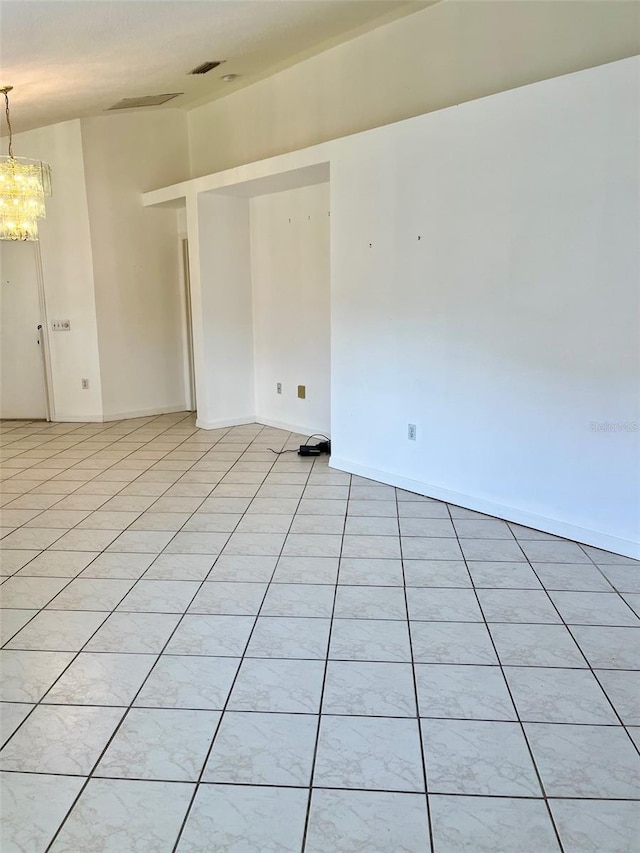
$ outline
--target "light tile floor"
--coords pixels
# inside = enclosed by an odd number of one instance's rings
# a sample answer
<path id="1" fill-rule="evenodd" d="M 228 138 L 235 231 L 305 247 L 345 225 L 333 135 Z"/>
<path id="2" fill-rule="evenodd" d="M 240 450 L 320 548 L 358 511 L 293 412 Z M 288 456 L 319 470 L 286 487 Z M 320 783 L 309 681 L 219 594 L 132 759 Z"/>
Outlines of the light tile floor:
<path id="1" fill-rule="evenodd" d="M 302 437 L 256 425 L 207 432 L 195 429 L 193 415 L 178 414 L 107 424 L 2 423 L 2 687 L 2 853 L 86 852 L 285 853 L 639 853 L 640 844 L 640 563 L 330 469 L 326 460 L 271 453 L 298 446 Z"/>

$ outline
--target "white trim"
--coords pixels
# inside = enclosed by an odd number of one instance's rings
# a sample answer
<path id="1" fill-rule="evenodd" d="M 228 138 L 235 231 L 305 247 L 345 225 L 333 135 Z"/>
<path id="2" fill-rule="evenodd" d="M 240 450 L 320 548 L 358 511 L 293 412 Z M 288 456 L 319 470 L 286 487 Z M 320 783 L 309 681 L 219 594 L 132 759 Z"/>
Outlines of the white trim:
<path id="1" fill-rule="evenodd" d="M 255 422 L 267 426 L 287 431 L 305 436 L 309 436 L 320 433 L 315 432 L 307 426 L 303 426 L 257 417 Z M 323 432 L 322 434 L 328 436 L 328 434 Z"/>
<path id="2" fill-rule="evenodd" d="M 315 434 L 309 427 L 297 425 L 261 418 L 254 415 L 243 418 L 235 418 L 212 421 L 207 421 L 200 418 L 196 419 L 196 427 L 207 430 L 225 428 L 229 428 L 242 425 L 255 424 L 271 427 L 306 436 Z"/>
<path id="3" fill-rule="evenodd" d="M 102 414 L 95 415 L 73 415 L 57 414 L 55 418 L 52 418 L 52 422 L 59 423 L 103 423 L 104 421 Z"/>
<path id="4" fill-rule="evenodd" d="M 54 389 L 49 333 L 49 326 L 41 251 L 39 241 L 34 241 L 33 245 L 36 273 L 37 288 L 40 306 L 40 315 L 42 328 L 39 333 L 44 361 L 44 388 L 47 412 L 47 420 L 52 422 L 56 420 Z"/>
<path id="5" fill-rule="evenodd" d="M 235 426 L 239 426 L 257 423 L 255 416 L 248 416 L 250 417 L 240 418 L 225 419 L 217 421 L 206 421 L 199 418 L 196 419 L 196 427 L 200 429 L 210 430 L 214 429 L 229 428 Z"/>
<path id="6" fill-rule="evenodd" d="M 103 422 L 107 422 L 135 418 L 166 414 L 179 413 L 183 412 L 189 414 L 185 409 L 185 401 L 171 406 L 155 407 L 144 410 L 132 411 L 117 413 L 105 413 L 102 418 Z"/>
<path id="7" fill-rule="evenodd" d="M 142 202 L 144 207 L 162 206 L 175 207 L 182 207 L 189 198 L 205 192 L 220 191 L 245 197 L 326 182 L 329 180 L 328 165 L 330 161 L 331 141 L 330 141 L 241 165 L 143 193 Z M 243 192 L 238 192 L 237 185 L 246 185 Z"/>
<path id="8" fill-rule="evenodd" d="M 331 468 L 357 475 L 376 481 L 482 513 L 618 554 L 640 560 L 640 543 L 628 540 L 547 517 L 524 511 L 514 507 L 499 504 L 469 495 L 459 493 L 434 485 L 413 480 L 385 471 L 374 469 L 332 456 L 329 463 Z"/>
<path id="9" fill-rule="evenodd" d="M 199 418 L 201 412 L 208 414 L 210 410 L 208 402 L 208 391 L 206 377 L 205 333 L 203 321 L 201 283 L 200 270 L 200 223 L 197 198 L 193 196 L 186 205 L 187 235 L 189 250 L 189 283 L 191 303 L 191 329 L 194 365 L 195 403 L 195 411 Z M 205 426 L 201 428 L 215 428 Z"/>
<path id="10" fill-rule="evenodd" d="M 55 422 L 63 423 L 68 422 L 106 423 L 116 421 L 144 417 L 157 416 L 165 414 L 182 413 L 187 415 L 191 413 L 185 409 L 183 402 L 174 406 L 156 408 L 120 413 L 111 413 L 107 415 L 66 415 L 62 414 L 55 418 Z"/>
<path id="11" fill-rule="evenodd" d="M 185 392 L 185 410 L 190 411 L 196 411 L 195 388 L 195 379 L 193 375 L 193 348 L 190 304 L 191 298 L 188 276 L 188 235 L 181 231 L 178 236 L 178 251 L 179 277 L 178 281 L 180 300 L 180 317 L 182 344 L 184 394 Z"/>

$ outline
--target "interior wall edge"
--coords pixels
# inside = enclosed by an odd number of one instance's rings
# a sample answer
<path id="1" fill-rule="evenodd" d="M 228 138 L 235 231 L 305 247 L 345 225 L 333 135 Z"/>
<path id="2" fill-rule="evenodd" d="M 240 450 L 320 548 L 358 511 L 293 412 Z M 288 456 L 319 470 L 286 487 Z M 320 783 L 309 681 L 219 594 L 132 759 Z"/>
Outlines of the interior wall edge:
<path id="1" fill-rule="evenodd" d="M 340 458 L 331 456 L 329 463 L 329 467 L 409 491 L 421 495 L 439 500 L 571 540 L 635 559 L 640 559 L 640 541 L 627 540 L 595 530 L 581 527 L 558 519 L 554 519 L 525 511 L 512 506 L 494 503 L 473 495 L 463 494 L 424 482 L 414 480 L 386 471 L 371 468 Z"/>

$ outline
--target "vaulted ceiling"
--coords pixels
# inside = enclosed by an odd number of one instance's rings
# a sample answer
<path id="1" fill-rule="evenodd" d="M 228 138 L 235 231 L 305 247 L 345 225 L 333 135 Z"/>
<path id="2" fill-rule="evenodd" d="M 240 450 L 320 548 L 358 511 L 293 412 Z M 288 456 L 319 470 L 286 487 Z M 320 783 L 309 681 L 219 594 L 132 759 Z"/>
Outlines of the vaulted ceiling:
<path id="1" fill-rule="evenodd" d="M 398 0 L 0 0 L 0 52 L 2 63 L 0 85 L 15 86 L 10 101 L 15 132 L 78 117 L 99 114 L 121 99 L 167 93 L 184 92 L 166 106 L 187 108 L 220 97 L 366 30 L 435 3 Z M 188 76 L 190 70 L 207 60 L 225 60 L 221 66 L 203 76 Z M 220 78 L 228 73 L 240 75 L 229 84 Z"/>

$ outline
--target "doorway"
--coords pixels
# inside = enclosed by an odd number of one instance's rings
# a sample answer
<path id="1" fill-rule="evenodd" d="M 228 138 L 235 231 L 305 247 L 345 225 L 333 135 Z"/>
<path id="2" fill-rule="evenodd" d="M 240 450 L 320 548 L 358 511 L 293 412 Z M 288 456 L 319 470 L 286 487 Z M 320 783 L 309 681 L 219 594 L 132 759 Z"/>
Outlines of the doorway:
<path id="1" fill-rule="evenodd" d="M 187 237 L 183 235 L 180 239 L 181 247 L 181 271 L 183 299 L 183 330 L 184 352 L 184 374 L 186 405 L 188 411 L 196 411 L 197 406 L 196 399 L 195 375 L 193 341 L 191 291 L 189 265 L 189 246 Z"/>
<path id="2" fill-rule="evenodd" d="M 39 266 L 38 242 L 19 242 L 1 241 L 0 249 L 0 418 L 5 419 L 36 420 L 49 418 L 49 411 L 45 360 L 46 330 Z"/>

